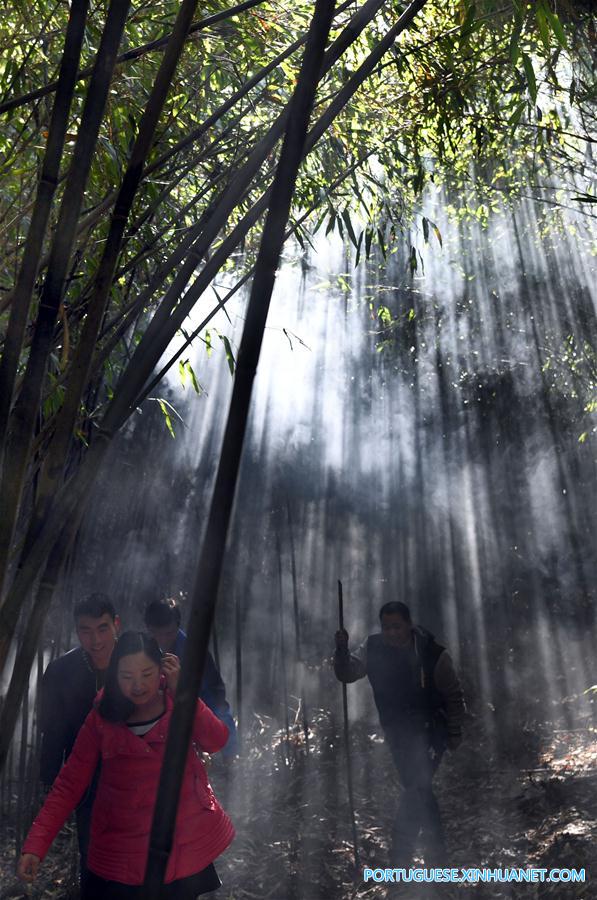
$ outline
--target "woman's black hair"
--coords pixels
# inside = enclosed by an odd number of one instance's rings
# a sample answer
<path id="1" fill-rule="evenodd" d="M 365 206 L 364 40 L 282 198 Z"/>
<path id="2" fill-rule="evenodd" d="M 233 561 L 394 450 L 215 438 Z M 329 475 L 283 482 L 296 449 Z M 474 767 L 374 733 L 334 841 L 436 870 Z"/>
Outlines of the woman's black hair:
<path id="1" fill-rule="evenodd" d="M 151 636 L 141 632 L 127 631 L 120 636 L 112 653 L 107 672 L 103 695 L 97 707 L 100 716 L 110 722 L 125 722 L 135 709 L 133 702 L 123 695 L 118 684 L 118 663 L 123 657 L 142 652 L 159 666 L 161 665 L 162 653 L 156 640 Z"/>

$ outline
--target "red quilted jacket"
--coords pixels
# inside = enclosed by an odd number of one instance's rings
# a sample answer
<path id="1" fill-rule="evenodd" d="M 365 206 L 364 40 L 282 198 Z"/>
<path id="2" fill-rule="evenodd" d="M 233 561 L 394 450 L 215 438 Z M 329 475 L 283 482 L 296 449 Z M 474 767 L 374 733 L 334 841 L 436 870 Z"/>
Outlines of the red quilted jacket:
<path id="1" fill-rule="evenodd" d="M 22 852 L 34 854 L 43 859 L 56 835 L 83 795 L 101 758 L 101 773 L 93 809 L 88 864 L 91 871 L 106 879 L 133 885 L 143 884 L 148 852 L 149 837 L 160 771 L 173 704 L 171 697 L 166 693 L 166 712 L 148 733 L 140 737 L 132 733 L 125 724 L 106 722 L 94 708 L 85 720 L 68 760 L 61 770 L 25 841 Z M 212 792 L 203 763 L 198 755 L 201 751 L 214 752 L 226 745 L 229 729 L 198 699 L 193 734 L 193 743 L 188 755 L 178 810 L 173 846 L 167 868 L 166 883 L 196 873 L 215 860 L 234 838 L 234 827 Z"/>

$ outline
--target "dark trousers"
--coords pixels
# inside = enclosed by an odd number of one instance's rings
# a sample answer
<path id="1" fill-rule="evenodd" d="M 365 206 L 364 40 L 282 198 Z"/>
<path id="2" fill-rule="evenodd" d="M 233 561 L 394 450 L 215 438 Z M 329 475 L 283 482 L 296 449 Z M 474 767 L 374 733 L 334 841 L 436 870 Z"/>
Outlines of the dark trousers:
<path id="1" fill-rule="evenodd" d="M 416 844 L 421 834 L 426 866 L 442 866 L 446 864 L 446 848 L 438 803 L 433 791 L 433 776 L 441 760 L 445 747 L 443 743 L 433 741 L 430 731 L 423 725 L 417 726 L 408 723 L 384 727 L 385 734 L 402 786 L 392 836 L 391 862 L 394 867 L 407 868 L 411 865 Z"/>
<path id="2" fill-rule="evenodd" d="M 164 900 L 196 900 L 196 896 L 216 890 L 222 885 L 213 864 L 209 864 L 206 868 L 195 874 L 168 884 L 161 889 Z M 86 900 L 143 900 L 145 892 L 143 886 L 128 885 L 113 881 L 108 881 L 89 871 L 87 883 L 87 891 Z"/>

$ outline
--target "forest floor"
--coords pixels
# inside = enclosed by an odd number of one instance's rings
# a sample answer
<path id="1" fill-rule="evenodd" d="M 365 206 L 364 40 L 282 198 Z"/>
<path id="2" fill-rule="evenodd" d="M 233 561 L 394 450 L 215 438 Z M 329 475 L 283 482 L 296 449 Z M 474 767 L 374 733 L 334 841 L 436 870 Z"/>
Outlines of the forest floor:
<path id="1" fill-rule="evenodd" d="M 567 730 L 559 713 L 543 720 L 536 716 L 512 723 L 505 741 L 509 751 L 492 752 L 493 743 L 470 721 L 467 738 L 457 752 L 446 756 L 436 777 L 436 791 L 445 822 L 451 868 L 585 868 L 585 884 L 540 883 L 528 884 L 406 885 L 388 887 L 363 881 L 362 867 L 388 867 L 387 847 L 399 789 L 390 757 L 380 734 L 360 722 L 351 729 L 357 823 L 361 868 L 355 873 L 349 809 L 346 794 L 346 769 L 339 722 L 328 710 L 311 713 L 308 749 L 300 725 L 291 725 L 289 742 L 268 717 L 255 717 L 245 743 L 246 757 L 227 764 L 214 762 L 210 770 L 213 787 L 235 823 L 238 837 L 216 864 L 223 884 L 213 900 L 249 900 L 266 897 L 275 900 L 381 900 L 386 897 L 505 898 L 548 898 L 574 900 L 597 898 L 597 884 L 591 884 L 590 874 L 597 871 L 597 728 L 592 717 L 583 726 Z M 76 847 L 72 825 L 65 828 L 44 864 L 37 884 L 27 892 L 14 878 L 14 838 L 5 824 L 0 852 L 0 900 L 29 897 L 74 900 L 79 895 L 76 886 Z"/>

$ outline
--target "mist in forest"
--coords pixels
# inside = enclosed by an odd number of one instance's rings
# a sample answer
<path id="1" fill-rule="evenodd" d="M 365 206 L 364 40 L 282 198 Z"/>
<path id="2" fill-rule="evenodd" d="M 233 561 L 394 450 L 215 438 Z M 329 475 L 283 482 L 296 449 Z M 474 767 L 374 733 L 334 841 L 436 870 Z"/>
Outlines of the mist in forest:
<path id="1" fill-rule="evenodd" d="M 589 688 L 588 649 L 594 636 L 595 417 L 584 410 L 594 396 L 596 321 L 594 260 L 583 252 L 583 219 L 570 214 L 566 230 L 543 237 L 536 207 L 524 200 L 517 211 L 494 217 L 489 228 L 446 220 L 440 191 L 424 211 L 433 227 L 397 236 L 398 251 L 354 266 L 354 250 L 317 235 L 314 251 L 290 247 L 279 275 L 259 367 L 216 622 L 217 648 L 228 683 L 235 684 L 235 633 L 242 641 L 243 703 L 282 718 L 282 668 L 294 693 L 299 669 L 318 667 L 331 652 L 337 615 L 336 580 L 343 579 L 348 629 L 356 642 L 376 628 L 378 607 L 389 599 L 402 599 L 412 607 L 414 618 L 446 642 L 461 666 L 477 711 L 491 731 L 499 710 L 531 699 L 554 702 Z M 153 396 L 166 402 L 175 438 L 170 435 L 158 400 L 146 401 L 120 439 L 100 479 L 68 576 L 72 596 L 99 588 L 112 595 L 127 624 L 138 625 L 144 602 L 157 594 L 186 594 L 191 590 L 232 382 L 222 334 L 238 345 L 243 321 L 243 298 L 235 299 L 209 330 L 208 345 L 198 340 L 184 353 L 200 384 L 200 396 L 177 364 Z M 206 296 L 196 312 L 197 323 L 214 299 Z M 570 716 L 584 715 L 581 698 L 568 709 Z M 310 703 L 327 705 L 332 697 L 314 696 Z M 371 705 L 364 693 L 361 712 Z"/>
<path id="2" fill-rule="evenodd" d="M 395 598 L 409 603 L 414 618 L 448 647 L 457 662 L 467 697 L 469 733 L 482 734 L 491 759 L 515 756 L 533 766 L 551 729 L 583 727 L 591 721 L 591 662 L 596 633 L 594 616 L 597 516 L 594 401 L 597 335 L 595 261 L 585 250 L 586 226 L 582 216 L 568 213 L 562 228 L 545 233 L 546 212 L 529 201 L 493 217 L 488 227 L 446 219 L 446 198 L 439 190 L 422 211 L 429 223 L 398 235 L 385 260 L 379 251 L 355 266 L 355 250 L 335 236 L 316 235 L 312 249 L 289 245 L 278 278 L 258 370 L 212 644 L 248 756 L 258 735 L 277 734 L 272 775 L 290 764 L 283 738 L 292 731 L 296 747 L 304 731 L 322 759 L 337 755 L 338 765 L 300 783 L 299 796 L 276 795 L 274 805 L 294 804 L 297 839 L 303 849 L 311 839 L 310 817 L 325 816 L 346 796 L 341 752 L 316 724 L 340 722 L 341 694 L 330 665 L 337 619 L 337 579 L 343 580 L 346 623 L 353 647 L 378 627 L 379 606 Z M 223 334 L 230 338 L 233 355 L 241 336 L 244 297 L 235 297 L 201 341 L 197 340 L 129 423 L 101 474 L 47 632 L 48 641 L 69 627 L 68 613 L 56 613 L 93 589 L 110 593 L 127 627 L 141 627 L 146 600 L 170 594 L 188 595 L 192 588 L 232 383 Z M 372 795 L 370 754 L 379 753 L 380 733 L 369 685 L 362 681 L 349 689 L 351 722 L 371 739 L 356 764 L 356 790 Z M 264 784 L 244 781 L 236 799 L 256 828 Z M 192 330 L 214 301 L 205 296 L 187 330 Z M 284 780 L 272 780 L 271 791 L 283 790 Z M 194 390 L 187 360 L 201 388 Z"/>

